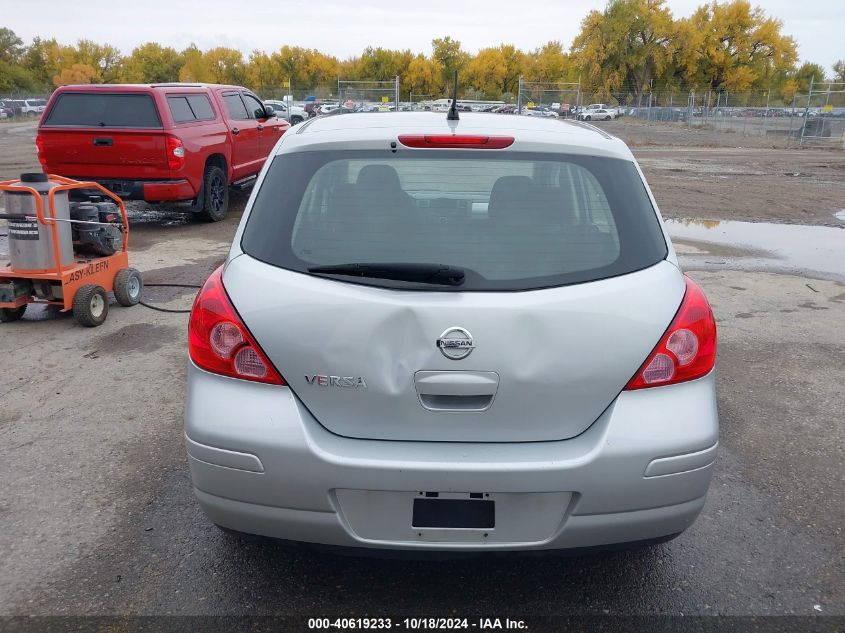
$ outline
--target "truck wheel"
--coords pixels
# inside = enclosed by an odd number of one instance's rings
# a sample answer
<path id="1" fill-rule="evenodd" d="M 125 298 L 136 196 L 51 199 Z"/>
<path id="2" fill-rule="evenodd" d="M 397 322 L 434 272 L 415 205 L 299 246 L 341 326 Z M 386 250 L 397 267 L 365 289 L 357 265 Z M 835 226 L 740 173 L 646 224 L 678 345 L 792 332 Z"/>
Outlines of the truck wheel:
<path id="1" fill-rule="evenodd" d="M 24 314 L 28 305 L 26 304 L 17 308 L 0 308 L 0 322 L 6 323 L 19 320 Z"/>
<path id="2" fill-rule="evenodd" d="M 127 307 L 136 305 L 140 300 L 143 288 L 143 282 L 140 274 L 138 270 L 133 268 L 126 268 L 119 271 L 115 277 L 113 285 L 113 292 L 116 299 L 119 304 Z"/>
<path id="3" fill-rule="evenodd" d="M 101 325 L 106 319 L 109 307 L 108 298 L 105 290 L 101 286 L 92 284 L 87 284 L 78 289 L 74 297 L 73 304 L 73 314 L 77 321 L 82 325 L 88 327 L 95 327 Z"/>
<path id="4" fill-rule="evenodd" d="M 221 168 L 215 165 L 210 165 L 206 167 L 203 182 L 203 200 L 201 209 L 199 215 L 204 221 L 215 222 L 222 220 L 225 216 L 228 208 L 229 194 L 227 179 L 225 174 Z"/>

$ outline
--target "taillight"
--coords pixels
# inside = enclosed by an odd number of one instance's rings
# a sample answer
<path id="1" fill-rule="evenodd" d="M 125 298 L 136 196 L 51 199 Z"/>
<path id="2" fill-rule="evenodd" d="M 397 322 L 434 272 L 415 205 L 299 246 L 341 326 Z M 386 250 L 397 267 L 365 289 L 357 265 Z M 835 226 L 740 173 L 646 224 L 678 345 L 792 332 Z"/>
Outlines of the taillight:
<path id="1" fill-rule="evenodd" d="M 38 160 L 42 168 L 42 170 L 46 172 L 47 163 L 46 158 L 44 154 L 44 144 L 43 137 L 38 133 L 35 140 L 36 149 Z"/>
<path id="2" fill-rule="evenodd" d="M 468 149 L 500 149 L 508 147 L 513 144 L 515 138 L 503 136 L 457 135 L 399 135 L 399 140 L 404 146 L 418 148 L 445 148 Z"/>
<path id="3" fill-rule="evenodd" d="M 286 384 L 249 332 L 234 308 L 223 286 L 221 265 L 207 280 L 195 299 L 190 316 L 188 341 L 190 358 L 199 367 L 209 372 L 226 376 L 276 385 Z"/>
<path id="4" fill-rule="evenodd" d="M 658 344 L 625 388 L 631 390 L 679 383 L 703 377 L 713 369 L 715 362 L 717 343 L 716 325 L 711 308 L 704 294 L 698 285 L 685 275 L 686 289 L 685 296 L 675 317 Z"/>
<path id="5" fill-rule="evenodd" d="M 172 136 L 166 136 L 166 147 L 168 167 L 171 170 L 179 170 L 183 168 L 185 164 L 185 149 L 182 141 L 178 137 Z"/>

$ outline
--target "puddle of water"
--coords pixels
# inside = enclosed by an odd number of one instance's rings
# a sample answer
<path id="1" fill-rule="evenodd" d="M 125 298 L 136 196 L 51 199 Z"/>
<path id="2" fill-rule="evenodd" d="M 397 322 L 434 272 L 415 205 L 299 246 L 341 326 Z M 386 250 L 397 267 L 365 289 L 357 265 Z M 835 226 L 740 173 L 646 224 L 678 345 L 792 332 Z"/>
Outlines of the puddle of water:
<path id="1" fill-rule="evenodd" d="M 826 279 L 845 280 L 845 229 L 817 226 L 688 219 L 690 220 L 666 220 L 667 230 L 678 247 L 678 255 L 682 265 L 690 268 L 756 270 L 807 275 Z"/>

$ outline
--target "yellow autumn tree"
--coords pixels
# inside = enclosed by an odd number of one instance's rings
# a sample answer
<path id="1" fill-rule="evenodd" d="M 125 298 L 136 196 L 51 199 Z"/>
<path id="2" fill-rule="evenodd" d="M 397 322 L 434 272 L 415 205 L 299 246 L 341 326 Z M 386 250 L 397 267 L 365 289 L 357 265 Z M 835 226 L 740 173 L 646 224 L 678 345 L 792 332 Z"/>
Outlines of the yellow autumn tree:
<path id="1" fill-rule="evenodd" d="M 793 68 L 797 57 L 796 45 L 792 38 L 781 33 L 782 21 L 768 16 L 762 8 L 753 8 L 747 0 L 733 0 L 723 3 L 713 2 L 700 6 L 689 18 L 679 21 L 676 45 L 676 57 L 687 85 L 695 87 L 740 91 L 756 87 L 768 88 L 769 79 L 785 70 Z"/>
<path id="2" fill-rule="evenodd" d="M 435 98 L 440 97 L 439 86 L 442 74 L 442 69 L 439 63 L 420 54 L 411 60 L 405 73 L 401 78 L 403 95 L 409 95 L 409 99 L 414 100 L 414 94 L 417 101 L 421 98 Z"/>
<path id="3" fill-rule="evenodd" d="M 524 53 L 510 44 L 503 44 L 497 47 L 481 49 L 467 64 L 461 86 L 479 89 L 487 99 L 499 99 L 505 93 L 515 93 L 517 89 L 519 78 L 523 72 L 526 58 Z"/>
<path id="4" fill-rule="evenodd" d="M 63 68 L 58 74 L 53 77 L 53 82 L 55 86 L 96 83 L 98 74 L 96 69 L 89 65 L 76 63 L 69 68 Z"/>
<path id="5" fill-rule="evenodd" d="M 670 10 L 666 7 L 664 0 L 611 0 L 604 11 L 592 11 L 583 19 L 581 31 L 573 42 L 572 52 L 577 64 L 581 67 L 587 87 L 606 92 L 641 94 L 670 67 L 672 59 L 671 43 L 674 32 L 674 24 Z"/>

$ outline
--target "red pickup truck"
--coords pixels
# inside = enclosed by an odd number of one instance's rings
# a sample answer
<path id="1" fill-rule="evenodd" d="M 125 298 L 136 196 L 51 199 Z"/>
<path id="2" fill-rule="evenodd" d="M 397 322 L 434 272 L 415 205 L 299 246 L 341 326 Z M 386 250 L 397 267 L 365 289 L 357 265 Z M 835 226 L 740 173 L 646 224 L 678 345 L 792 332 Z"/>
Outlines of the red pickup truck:
<path id="1" fill-rule="evenodd" d="M 271 149 L 291 125 L 279 118 L 252 93 L 243 87 L 203 84 L 115 85 L 67 85 L 53 92 L 40 123 L 36 143 L 39 160 L 45 172 L 99 182 L 124 199 L 138 199 L 153 203 L 165 201 L 192 201 L 192 208 L 205 220 L 220 221 L 227 211 L 230 187 L 246 186 L 256 177 Z"/>

